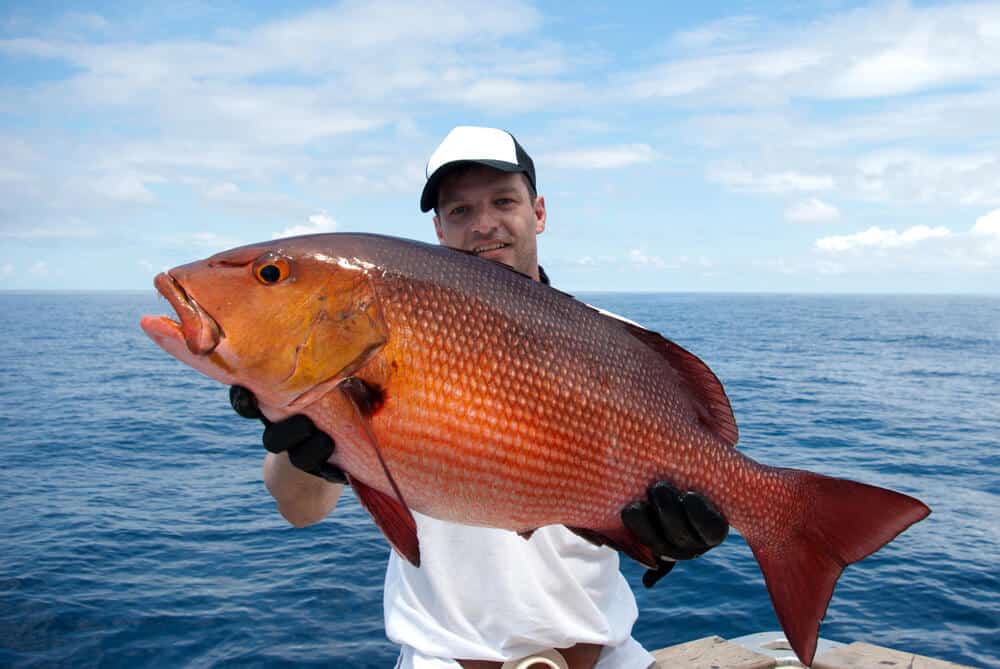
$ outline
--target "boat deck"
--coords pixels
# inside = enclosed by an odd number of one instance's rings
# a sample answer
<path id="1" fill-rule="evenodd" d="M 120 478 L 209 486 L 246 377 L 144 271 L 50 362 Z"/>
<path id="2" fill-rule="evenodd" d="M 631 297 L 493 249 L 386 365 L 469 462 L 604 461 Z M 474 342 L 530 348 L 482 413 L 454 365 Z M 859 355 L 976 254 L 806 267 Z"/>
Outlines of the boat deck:
<path id="1" fill-rule="evenodd" d="M 774 667 L 802 667 L 780 632 L 751 635 L 728 641 L 717 636 L 708 637 L 655 651 L 653 655 L 662 669 L 770 669 Z M 845 644 L 821 640 L 811 669 L 970 669 L 963 665 L 861 642 Z"/>

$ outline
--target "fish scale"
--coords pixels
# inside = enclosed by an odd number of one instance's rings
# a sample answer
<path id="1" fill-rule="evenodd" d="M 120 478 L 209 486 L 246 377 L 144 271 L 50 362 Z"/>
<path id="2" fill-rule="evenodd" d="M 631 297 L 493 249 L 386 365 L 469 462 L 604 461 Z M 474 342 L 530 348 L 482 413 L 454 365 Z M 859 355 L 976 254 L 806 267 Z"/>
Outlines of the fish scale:
<path id="1" fill-rule="evenodd" d="M 157 276 L 155 282 L 181 319 L 144 317 L 143 330 L 170 354 L 222 383 L 244 385 L 255 393 L 265 414 L 273 420 L 304 412 L 338 444 L 330 460 L 348 474 L 360 501 L 403 557 L 419 565 L 419 539 L 410 509 L 444 520 L 527 532 L 544 525 L 563 523 L 593 541 L 614 547 L 652 567 L 656 555 L 624 527 L 619 514 L 628 503 L 645 498 L 649 484 L 662 479 L 707 498 L 745 538 L 758 561 L 780 623 L 797 655 L 808 664 L 814 654 L 819 625 L 843 567 L 870 555 L 930 512 L 919 500 L 885 489 L 808 472 L 764 466 L 736 451 L 737 426 L 721 383 L 701 360 L 658 334 L 603 313 L 498 264 L 449 249 L 376 235 L 332 234 L 278 240 L 228 251 Z"/>
<path id="2" fill-rule="evenodd" d="M 411 399 L 392 394 L 370 424 L 389 467 L 411 505 L 432 515 L 446 513 L 438 507 L 447 493 L 476 496 L 475 510 L 493 510 L 487 517 L 464 514 L 465 522 L 504 527 L 501 508 L 512 499 L 520 499 L 523 506 L 548 511 L 546 516 L 535 515 L 530 527 L 509 527 L 521 531 L 560 521 L 582 527 L 614 527 L 619 509 L 656 478 L 668 475 L 668 463 L 658 462 L 659 472 L 651 472 L 648 454 L 671 426 L 657 417 L 655 398 L 672 396 L 662 382 L 649 387 L 650 369 L 664 362 L 639 342 L 615 351 L 602 365 L 594 331 L 602 320 L 582 318 L 594 312 L 558 293 L 530 310 L 520 293 L 535 286 L 515 273 L 503 269 L 471 295 L 444 286 L 470 284 L 457 268 L 444 264 L 438 276 L 422 276 L 418 283 L 392 272 L 373 279 L 390 331 L 415 335 L 391 339 L 381 355 L 391 359 L 400 350 L 406 373 L 427 383 L 429 394 Z M 395 429 L 383 430 L 382 425 L 415 425 L 419 415 L 433 424 L 449 424 L 451 444 L 465 472 L 457 481 L 479 480 L 479 490 L 466 486 L 424 499 L 411 496 L 406 490 L 426 487 L 413 452 L 420 449 L 421 435 Z M 494 392 L 506 399 L 495 412 L 497 429 L 484 430 L 479 419 L 451 425 L 456 408 L 482 405 L 481 394 Z M 484 462 L 503 463 L 507 451 L 519 454 L 518 478 L 498 486 L 489 485 L 498 473 Z M 557 506 L 547 499 L 545 481 L 556 477 L 570 481 Z M 498 363 L 487 370 L 480 362 L 486 334 L 495 342 L 489 351 Z M 370 383 L 392 387 L 397 379 L 362 372 L 358 375 Z M 478 319 L 464 321 L 455 315 L 472 312 L 475 301 L 485 302 Z M 404 258 L 383 260 L 388 267 L 413 265 Z M 596 389 L 588 372 L 607 369 Z M 507 302 L 519 304 L 510 315 L 493 306 Z M 444 381 L 439 359 L 442 352 L 450 357 Z M 542 458 L 542 452 L 564 453 L 560 462 Z M 710 447 L 711 435 L 702 434 L 702 451 Z M 398 417 L 394 414 L 400 404 L 411 413 Z M 685 415 L 675 411 L 675 424 L 684 422 Z M 631 388 L 649 389 L 637 396 Z"/>

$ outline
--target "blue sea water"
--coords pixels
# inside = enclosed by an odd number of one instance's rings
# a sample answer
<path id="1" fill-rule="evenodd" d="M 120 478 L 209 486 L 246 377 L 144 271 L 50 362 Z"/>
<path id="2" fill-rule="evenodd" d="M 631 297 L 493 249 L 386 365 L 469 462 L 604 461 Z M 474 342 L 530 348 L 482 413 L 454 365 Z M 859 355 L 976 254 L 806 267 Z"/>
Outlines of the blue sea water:
<path id="1" fill-rule="evenodd" d="M 293 529 L 281 519 L 261 482 L 260 426 L 231 413 L 224 388 L 175 361 L 146 339 L 138 327 L 139 315 L 170 310 L 150 294 L 0 294 L 0 454 L 0 666 L 283 666 L 392 667 L 396 653 L 381 629 L 381 588 L 388 546 L 350 494 L 330 518 L 308 529 Z M 928 502 L 934 513 L 875 555 L 845 570 L 820 632 L 836 641 L 862 640 L 975 666 L 1000 666 L 1000 297 L 665 295 L 595 294 L 582 297 L 659 330 L 707 360 L 725 384 L 741 429 L 741 449 L 759 461 L 856 479 L 906 492 Z M 778 627 L 756 564 L 743 540 L 734 533 L 723 546 L 679 567 L 650 592 L 638 584 L 642 569 L 623 558 L 623 570 L 637 593 L 641 614 L 634 633 L 650 650 L 712 634 L 729 638 Z"/>

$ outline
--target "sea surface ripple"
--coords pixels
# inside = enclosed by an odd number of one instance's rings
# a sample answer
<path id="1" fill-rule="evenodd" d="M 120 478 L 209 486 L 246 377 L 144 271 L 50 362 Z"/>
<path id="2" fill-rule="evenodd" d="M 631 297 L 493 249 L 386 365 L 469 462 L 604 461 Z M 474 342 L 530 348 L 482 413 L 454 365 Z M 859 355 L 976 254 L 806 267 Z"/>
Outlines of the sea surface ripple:
<path id="1" fill-rule="evenodd" d="M 260 425 L 233 415 L 223 387 L 171 359 L 137 328 L 140 314 L 170 312 L 152 293 L 0 294 L 0 448 L 5 460 L 0 483 L 0 667 L 280 666 L 393 667 L 396 652 L 382 628 L 381 595 L 387 544 L 350 493 L 330 518 L 307 529 L 294 529 L 281 519 L 261 481 Z M 972 297 L 591 294 L 580 297 L 659 331 L 703 358 L 724 382 L 740 426 L 742 451 L 762 462 L 856 479 L 913 494 L 931 506 L 934 513 L 874 556 L 845 570 L 820 632 L 834 641 L 861 640 L 975 666 L 1000 666 L 1000 298 Z M 729 638 L 778 627 L 758 569 L 744 541 L 735 532 L 724 545 L 674 571 L 652 591 L 641 588 L 641 567 L 624 558 L 621 565 L 640 601 L 635 636 L 650 650 L 713 634 Z"/>

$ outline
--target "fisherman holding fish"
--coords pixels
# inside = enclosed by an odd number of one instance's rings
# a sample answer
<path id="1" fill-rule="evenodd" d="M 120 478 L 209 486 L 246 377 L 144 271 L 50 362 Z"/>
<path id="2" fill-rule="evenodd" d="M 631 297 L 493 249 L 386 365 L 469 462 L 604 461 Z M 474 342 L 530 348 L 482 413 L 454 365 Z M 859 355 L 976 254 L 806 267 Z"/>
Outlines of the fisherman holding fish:
<path id="1" fill-rule="evenodd" d="M 386 635 L 401 647 L 398 669 L 496 669 L 519 666 L 589 669 L 646 669 L 655 662 L 630 633 L 638 614 L 635 598 L 619 569 L 618 551 L 596 545 L 561 525 L 546 526 L 521 536 L 507 530 L 451 523 L 414 512 L 420 543 L 421 567 L 417 567 L 391 552 L 385 580 L 384 605 Z M 429 158 L 420 209 L 435 212 L 433 222 L 439 243 L 500 263 L 547 285 L 548 279 L 537 260 L 537 237 L 546 226 L 545 199 L 537 193 L 534 162 L 511 134 L 495 128 L 455 127 Z M 320 521 L 334 509 L 346 482 L 343 472 L 327 462 L 336 445 L 305 416 L 298 415 L 279 422 L 264 421 L 264 480 L 282 515 L 298 528 Z M 679 561 L 696 557 L 724 540 L 729 523 L 700 494 L 676 492 L 666 481 L 651 486 L 647 501 L 632 503 L 622 510 L 624 525 L 659 557 L 659 566 L 646 572 L 642 582 L 649 588 Z M 253 394 L 237 385 L 230 394 L 235 410 L 246 417 L 260 417 Z M 530 657 L 540 657 L 536 664 L 521 662 Z"/>
<path id="2" fill-rule="evenodd" d="M 393 547 L 384 588 L 386 634 L 403 648 L 398 666 L 410 668 L 645 667 L 652 658 L 630 636 L 637 608 L 609 546 L 647 566 L 647 587 L 668 572 L 674 560 L 692 558 L 722 541 L 731 522 L 753 552 L 787 641 L 803 664 L 812 664 L 826 608 L 844 568 L 871 555 L 931 512 L 920 500 L 886 488 L 756 461 L 736 448 L 739 430 L 722 382 L 700 358 L 659 334 L 542 285 L 535 238 L 546 227 L 544 199 L 537 196 L 533 163 L 511 135 L 495 129 L 457 128 L 429 159 L 422 209 L 433 209 L 439 245 L 370 234 L 335 233 L 288 238 L 239 247 L 157 274 L 153 283 L 179 317 L 143 316 L 139 326 L 174 358 L 233 388 L 231 402 L 239 414 L 265 418 L 265 481 L 286 518 L 298 526 L 320 520 L 334 508 L 345 481 Z"/>

